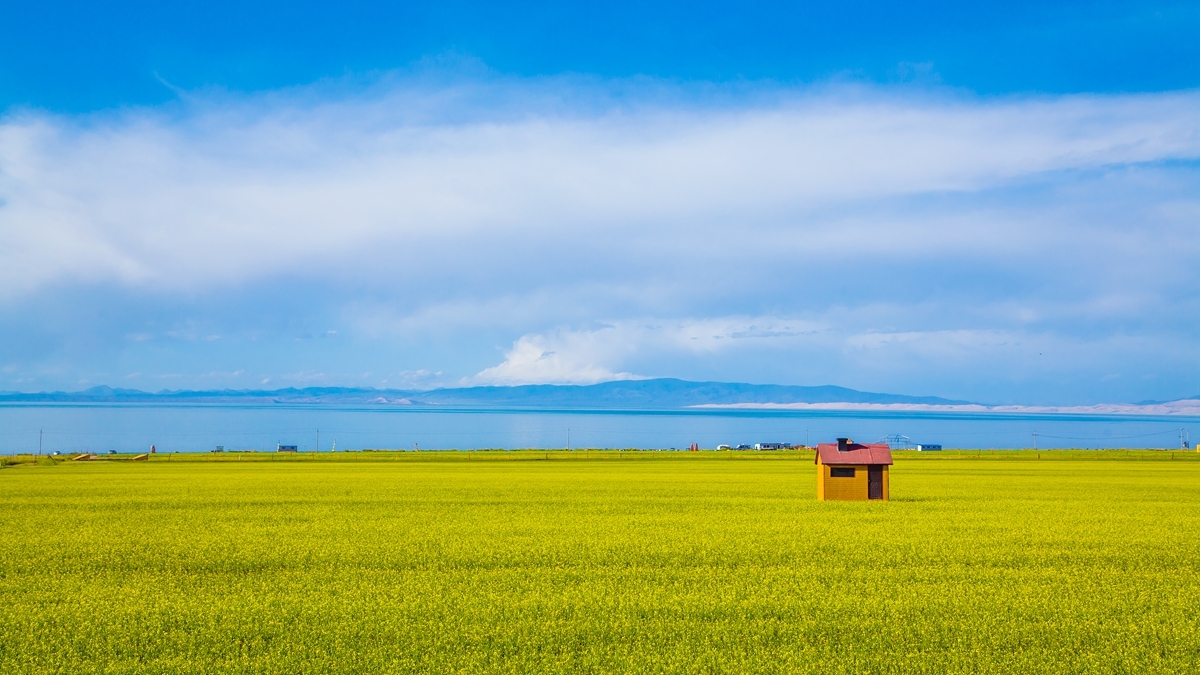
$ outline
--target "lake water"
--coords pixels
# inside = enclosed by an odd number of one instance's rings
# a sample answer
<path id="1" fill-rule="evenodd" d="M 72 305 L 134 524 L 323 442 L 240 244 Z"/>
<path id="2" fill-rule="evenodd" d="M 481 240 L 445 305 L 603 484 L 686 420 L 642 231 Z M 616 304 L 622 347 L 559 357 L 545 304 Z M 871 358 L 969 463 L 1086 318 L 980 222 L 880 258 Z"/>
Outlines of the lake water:
<path id="1" fill-rule="evenodd" d="M 638 448 L 653 449 L 686 448 L 693 442 L 705 447 L 771 442 L 813 444 L 847 436 L 861 442 L 879 441 L 890 435 L 905 435 L 914 443 L 937 443 L 949 448 L 1057 448 L 1180 448 L 1180 431 L 1200 430 L 1200 417 L 830 411 L 671 410 L 667 411 L 555 410 L 283 405 L 245 406 L 206 405 L 0 404 L 0 454 L 37 452 L 40 440 L 43 452 L 145 452 L 153 443 L 160 452 L 203 452 L 222 446 L 228 449 L 274 450 L 279 443 L 299 446 L 301 451 L 340 449 L 403 449 L 566 448 Z"/>

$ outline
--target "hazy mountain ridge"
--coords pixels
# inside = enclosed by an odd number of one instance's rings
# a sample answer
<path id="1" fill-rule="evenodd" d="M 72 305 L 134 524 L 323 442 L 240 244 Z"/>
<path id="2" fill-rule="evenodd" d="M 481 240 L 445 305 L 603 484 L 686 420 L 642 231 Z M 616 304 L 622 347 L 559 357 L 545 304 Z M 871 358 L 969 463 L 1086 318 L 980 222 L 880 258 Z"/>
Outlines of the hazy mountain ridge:
<path id="1" fill-rule="evenodd" d="M 686 408 L 729 409 L 817 409 L 1021 413 L 1200 415 L 1200 395 L 1176 400 L 1073 406 L 988 405 L 930 396 L 914 396 L 860 391 L 838 386 L 802 386 L 690 381 L 662 378 L 658 379 L 616 381 L 590 385 L 552 385 L 486 386 L 424 390 L 381 389 L 354 387 L 292 387 L 270 390 L 163 390 L 155 392 L 100 386 L 77 392 L 0 392 L 0 403 L 158 403 L 364 405 L 393 406 L 447 406 L 590 409 L 682 409 Z"/>
<path id="2" fill-rule="evenodd" d="M 678 408 L 714 404 L 867 403 L 886 404 L 891 403 L 949 405 L 969 403 L 941 398 L 866 392 L 831 385 L 817 386 L 763 385 L 741 383 L 699 382 L 663 378 L 659 379 L 618 381 L 589 385 L 548 385 L 488 386 L 426 390 L 410 390 L 340 387 L 287 388 L 272 390 L 165 390 L 154 392 L 99 386 L 77 392 L 46 392 L 34 393 L 0 392 L 0 402 L 120 403 L 225 402 L 410 405 L 449 405 L 604 408 Z"/>

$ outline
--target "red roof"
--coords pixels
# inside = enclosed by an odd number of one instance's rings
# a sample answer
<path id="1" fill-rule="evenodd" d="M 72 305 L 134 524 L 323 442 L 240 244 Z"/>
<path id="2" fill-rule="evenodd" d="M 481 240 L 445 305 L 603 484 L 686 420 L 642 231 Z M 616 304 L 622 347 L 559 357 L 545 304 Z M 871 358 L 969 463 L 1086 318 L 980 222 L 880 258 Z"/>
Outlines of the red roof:
<path id="1" fill-rule="evenodd" d="M 847 450 L 841 452 L 837 443 L 820 443 L 817 447 L 817 457 L 822 465 L 889 465 L 893 464 L 890 448 L 887 444 L 862 444 L 850 442 L 846 446 Z"/>

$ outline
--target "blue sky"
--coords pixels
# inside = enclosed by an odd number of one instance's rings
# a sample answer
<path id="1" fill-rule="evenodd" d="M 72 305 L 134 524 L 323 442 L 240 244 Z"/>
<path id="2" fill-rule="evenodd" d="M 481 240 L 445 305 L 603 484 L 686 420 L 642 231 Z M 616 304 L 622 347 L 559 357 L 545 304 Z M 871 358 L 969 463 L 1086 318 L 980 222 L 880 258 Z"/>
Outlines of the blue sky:
<path id="1" fill-rule="evenodd" d="M 415 4 L 26 4 L 7 8 L 0 35 L 0 390 L 76 389 L 99 384 L 147 389 L 329 385 L 420 387 L 484 383 L 579 382 L 653 376 L 842 386 L 1001 403 L 1082 403 L 1180 398 L 1200 391 L 1200 4 L 1092 3 L 978 5 L 923 3 L 578 5 L 466 3 Z"/>
<path id="2" fill-rule="evenodd" d="M 577 73 L 612 78 L 647 76 L 680 81 L 773 80 L 789 84 L 844 78 L 874 82 L 903 82 L 927 76 L 978 93 L 1154 91 L 1198 86 L 1198 3 L 1104 2 L 894 2 L 561 3 L 447 2 L 434 3 L 294 2 L 245 3 L 217 1 L 201 3 L 128 2 L 8 3 L 0 30 L 0 105 L 25 104 L 67 112 L 164 103 L 176 98 L 168 85 L 189 90 L 207 87 L 253 92 L 307 84 L 322 78 L 364 77 L 450 54 L 471 56 L 499 72 L 523 77 Z"/>

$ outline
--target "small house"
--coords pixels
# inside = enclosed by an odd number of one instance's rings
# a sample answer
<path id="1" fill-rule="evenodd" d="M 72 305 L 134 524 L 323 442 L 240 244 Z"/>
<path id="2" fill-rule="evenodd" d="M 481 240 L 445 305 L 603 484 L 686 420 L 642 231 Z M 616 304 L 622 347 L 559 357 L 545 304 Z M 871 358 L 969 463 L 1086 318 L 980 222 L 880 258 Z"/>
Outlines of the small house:
<path id="1" fill-rule="evenodd" d="M 889 500 L 889 468 L 892 463 L 891 450 L 887 444 L 858 444 L 847 438 L 839 438 L 836 443 L 821 443 L 817 446 L 815 460 L 817 467 L 817 488 L 818 500 Z"/>

